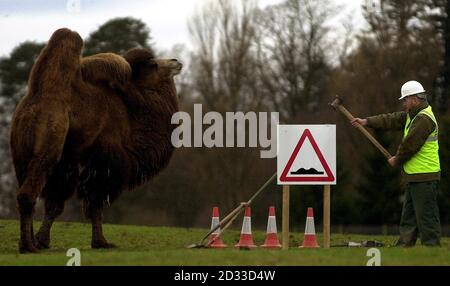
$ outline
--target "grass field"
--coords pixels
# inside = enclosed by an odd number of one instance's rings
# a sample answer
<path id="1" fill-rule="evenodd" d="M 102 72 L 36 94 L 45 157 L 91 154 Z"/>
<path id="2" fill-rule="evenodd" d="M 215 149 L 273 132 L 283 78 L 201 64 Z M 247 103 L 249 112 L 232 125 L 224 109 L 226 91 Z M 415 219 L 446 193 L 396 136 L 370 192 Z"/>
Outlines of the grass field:
<path id="1" fill-rule="evenodd" d="M 52 231 L 52 238 L 51 249 L 42 251 L 38 254 L 18 254 L 17 250 L 18 230 L 18 221 L 0 220 L 0 265 L 65 265 L 69 258 L 65 252 L 70 248 L 77 247 L 81 252 L 81 265 L 174 265 L 178 266 L 197 265 L 347 265 L 365 266 L 369 258 L 366 254 L 368 248 L 301 249 L 297 248 L 304 236 L 299 233 L 292 233 L 290 241 L 291 248 L 287 251 L 259 249 L 247 250 L 237 250 L 232 247 L 225 249 L 186 249 L 185 246 L 199 241 L 206 233 L 207 229 L 198 229 L 113 225 L 104 225 L 105 236 L 112 242 L 116 244 L 119 248 L 104 250 L 91 250 L 90 245 L 90 225 L 79 223 L 70 223 L 62 222 L 56 223 Z M 450 238 L 444 238 L 440 248 L 430 248 L 419 246 L 412 248 L 403 248 L 381 247 L 381 265 L 450 265 Z M 392 246 L 396 238 L 391 236 L 371 236 L 332 234 L 332 245 L 350 241 L 377 240 Z M 239 238 L 239 231 L 227 231 L 223 238 L 225 243 L 232 246 Z M 257 245 L 263 244 L 265 233 L 260 231 L 254 231 L 254 240 Z M 318 235 L 319 245 L 323 239 Z M 36 223 L 35 229 L 40 225 Z"/>

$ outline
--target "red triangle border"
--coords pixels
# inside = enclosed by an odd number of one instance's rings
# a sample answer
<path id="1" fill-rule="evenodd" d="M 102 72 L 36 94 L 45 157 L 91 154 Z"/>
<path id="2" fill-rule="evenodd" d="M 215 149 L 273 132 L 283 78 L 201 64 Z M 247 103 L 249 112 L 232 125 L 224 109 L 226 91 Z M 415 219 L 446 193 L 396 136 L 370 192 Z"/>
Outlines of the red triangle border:
<path id="1" fill-rule="evenodd" d="M 283 171 L 280 177 L 280 182 L 332 182 L 335 180 L 334 176 L 329 167 L 325 159 L 309 129 L 305 129 L 299 140 Z M 298 154 L 306 138 L 308 138 L 326 173 L 325 177 L 308 176 L 302 177 L 296 177 L 288 176 L 288 173 Z"/>

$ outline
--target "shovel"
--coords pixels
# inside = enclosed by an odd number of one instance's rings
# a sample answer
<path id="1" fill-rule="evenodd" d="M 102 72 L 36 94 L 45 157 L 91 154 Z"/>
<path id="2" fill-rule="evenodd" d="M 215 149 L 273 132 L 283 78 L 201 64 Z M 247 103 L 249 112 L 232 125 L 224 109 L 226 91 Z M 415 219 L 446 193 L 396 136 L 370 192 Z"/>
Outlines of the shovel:
<path id="1" fill-rule="evenodd" d="M 206 248 L 210 246 L 232 223 L 246 207 L 250 206 L 253 200 L 270 184 L 272 180 L 276 178 L 277 174 L 278 173 L 274 173 L 264 184 L 263 186 L 259 188 L 257 192 L 246 202 L 241 202 L 240 205 L 230 212 L 224 219 L 220 221 L 218 225 L 211 229 L 202 239 L 199 243 L 192 244 L 187 246 L 186 248 Z M 214 233 L 219 227 L 222 230 L 212 239 L 207 242 L 206 241 L 212 233 Z"/>

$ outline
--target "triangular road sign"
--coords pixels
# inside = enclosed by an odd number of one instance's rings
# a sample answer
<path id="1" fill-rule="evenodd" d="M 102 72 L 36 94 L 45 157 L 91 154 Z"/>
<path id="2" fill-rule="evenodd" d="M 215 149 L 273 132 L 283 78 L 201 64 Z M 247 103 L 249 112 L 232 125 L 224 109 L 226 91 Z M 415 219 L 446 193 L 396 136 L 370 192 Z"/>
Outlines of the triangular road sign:
<path id="1" fill-rule="evenodd" d="M 305 129 L 299 140 L 284 169 L 280 177 L 280 182 L 333 182 L 335 179 L 333 174 L 331 170 L 316 142 L 309 129 Z M 293 164 L 296 159 L 299 152 L 307 137 L 308 138 L 321 164 L 325 171 L 326 175 L 324 176 L 290 176 L 289 173 Z"/>

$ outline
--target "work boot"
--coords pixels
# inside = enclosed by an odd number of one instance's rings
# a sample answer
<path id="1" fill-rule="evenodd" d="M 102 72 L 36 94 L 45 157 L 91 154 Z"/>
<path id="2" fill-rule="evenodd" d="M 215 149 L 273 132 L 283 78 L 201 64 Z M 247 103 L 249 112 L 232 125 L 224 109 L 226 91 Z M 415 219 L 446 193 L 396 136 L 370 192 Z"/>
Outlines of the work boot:
<path id="1" fill-rule="evenodd" d="M 395 244 L 394 247 L 402 247 L 407 248 L 414 247 L 415 245 L 415 243 L 411 243 L 411 242 L 407 244 L 408 243 L 403 242 L 403 241 L 400 237 Z"/>
<path id="2" fill-rule="evenodd" d="M 441 247 L 441 245 L 439 241 L 435 242 L 432 242 L 422 243 L 423 246 L 430 247 Z"/>

